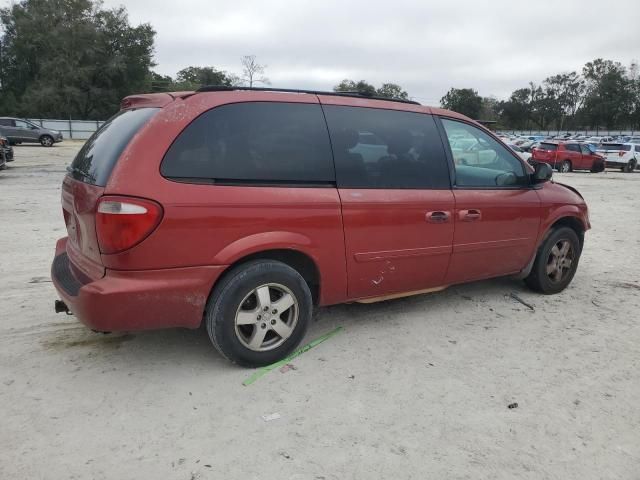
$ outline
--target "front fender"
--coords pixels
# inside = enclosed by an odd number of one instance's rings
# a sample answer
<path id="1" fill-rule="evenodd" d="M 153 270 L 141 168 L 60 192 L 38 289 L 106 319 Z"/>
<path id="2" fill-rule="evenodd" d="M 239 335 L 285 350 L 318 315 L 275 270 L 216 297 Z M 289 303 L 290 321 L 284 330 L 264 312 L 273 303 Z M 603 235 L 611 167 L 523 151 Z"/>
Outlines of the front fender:
<path id="1" fill-rule="evenodd" d="M 586 207 L 581 208 L 581 205 L 552 205 L 548 207 L 547 214 L 543 216 L 536 244 L 536 251 L 549 233 L 552 226 L 560 220 L 562 219 L 567 218 L 577 221 L 585 232 L 590 229 L 590 225 L 586 211 Z"/>

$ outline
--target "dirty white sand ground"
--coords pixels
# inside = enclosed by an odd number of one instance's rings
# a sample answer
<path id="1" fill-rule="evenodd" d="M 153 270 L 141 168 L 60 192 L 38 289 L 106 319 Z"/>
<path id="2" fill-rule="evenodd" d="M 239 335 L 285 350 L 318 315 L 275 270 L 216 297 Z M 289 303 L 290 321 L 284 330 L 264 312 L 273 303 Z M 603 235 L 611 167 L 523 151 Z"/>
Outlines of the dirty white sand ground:
<path id="1" fill-rule="evenodd" d="M 73 318 L 53 313 L 54 287 L 47 281 L 56 238 L 64 235 L 59 198 L 63 169 L 79 146 L 69 142 L 47 149 L 37 146 L 16 147 L 16 160 L 0 177 L 0 479 L 369 479 L 373 478 L 492 479 L 639 479 L 640 467 L 640 174 L 611 173 L 555 175 L 580 189 L 590 204 L 593 224 L 577 276 L 567 292 L 549 298 L 528 292 L 519 282 L 503 279 L 457 287 L 441 293 L 373 305 L 347 305 L 320 310 L 306 341 L 341 325 L 345 331 L 293 361 L 298 370 L 272 372 L 249 387 L 241 385 L 251 372 L 232 366 L 213 351 L 204 331 L 175 330 L 112 336 L 91 333 Z M 535 307 L 534 313 L 506 295 L 513 291 Z M 266 423 L 260 415 L 278 412 L 282 417 Z"/>

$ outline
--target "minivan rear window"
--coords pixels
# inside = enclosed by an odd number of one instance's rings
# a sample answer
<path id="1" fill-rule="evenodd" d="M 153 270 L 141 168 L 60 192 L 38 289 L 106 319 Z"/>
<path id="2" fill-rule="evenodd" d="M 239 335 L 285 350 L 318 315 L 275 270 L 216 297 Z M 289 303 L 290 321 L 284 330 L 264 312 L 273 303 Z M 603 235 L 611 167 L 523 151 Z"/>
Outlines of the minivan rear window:
<path id="1" fill-rule="evenodd" d="M 272 185 L 284 184 L 294 186 L 302 186 L 335 183 L 335 177 L 330 140 L 322 110 L 319 104 L 272 102 L 244 102 L 219 106 L 204 113 L 194 120 L 176 139 L 166 154 L 161 165 L 162 175 L 173 180 L 198 183 Z"/>
<path id="2" fill-rule="evenodd" d="M 98 186 L 105 186 L 112 171 L 119 157 L 134 135 L 158 112 L 160 108 L 140 108 L 134 109 L 122 110 L 104 123 L 87 141 L 78 153 L 68 169 L 71 176 L 75 179 Z"/>
<path id="3" fill-rule="evenodd" d="M 556 151 L 558 147 L 557 144 L 548 143 L 544 143 L 544 142 L 540 144 L 540 149 L 543 149 L 549 151 Z"/>

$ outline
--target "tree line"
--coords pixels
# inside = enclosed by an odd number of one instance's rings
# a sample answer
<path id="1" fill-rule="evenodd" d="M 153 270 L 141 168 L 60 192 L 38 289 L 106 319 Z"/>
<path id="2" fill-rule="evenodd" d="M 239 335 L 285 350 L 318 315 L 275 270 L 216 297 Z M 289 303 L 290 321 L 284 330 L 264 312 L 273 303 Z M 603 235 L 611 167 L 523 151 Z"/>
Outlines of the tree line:
<path id="1" fill-rule="evenodd" d="M 125 7 L 105 9 L 98 0 L 22 0 L 0 10 L 0 114 L 27 117 L 106 119 L 116 111 L 122 98 L 133 93 L 193 90 L 203 85 L 246 86 L 269 85 L 265 67 L 252 54 L 241 57 L 238 74 L 209 66 L 189 66 L 179 71 L 174 77 L 153 72 L 155 31 L 150 24 L 130 25 Z M 598 127 L 613 128 L 640 128 L 640 88 L 639 67 L 635 62 L 628 68 L 616 61 L 597 59 L 584 65 L 581 72 L 560 73 L 546 78 L 540 85 L 530 82 L 528 86 L 516 89 L 507 100 L 481 96 L 473 88 L 451 88 L 441 100 L 441 105 L 475 119 L 495 120 L 501 128 L 573 129 Z M 365 80 L 345 79 L 333 87 L 334 91 L 355 91 L 366 95 L 410 100 L 410 95 L 399 84 L 388 82 L 377 87 Z"/>
<path id="2" fill-rule="evenodd" d="M 106 119 L 116 112 L 123 97 L 135 93 L 187 90 L 196 89 L 203 85 L 245 85 L 269 84 L 264 74 L 266 66 L 260 64 L 252 54 L 240 58 L 241 74 L 237 75 L 211 67 L 190 66 L 180 70 L 174 78 L 157 74 L 153 69 L 155 31 L 150 24 L 130 25 L 125 7 L 104 10 L 100 1 L 84 0 L 23 0 L 0 10 L 0 114 L 24 117 Z"/>
<path id="3" fill-rule="evenodd" d="M 553 130 L 571 130 L 591 128 L 620 129 L 629 128 L 640 129 L 640 89 L 639 66 L 634 62 L 627 68 L 619 62 L 598 58 L 584 65 L 581 72 L 559 73 L 545 78 L 540 85 L 530 81 L 528 86 L 514 90 L 508 99 L 500 101 L 493 97 L 482 97 L 472 88 L 451 88 L 441 100 L 442 106 L 476 119 L 496 121 L 501 128 Z"/>

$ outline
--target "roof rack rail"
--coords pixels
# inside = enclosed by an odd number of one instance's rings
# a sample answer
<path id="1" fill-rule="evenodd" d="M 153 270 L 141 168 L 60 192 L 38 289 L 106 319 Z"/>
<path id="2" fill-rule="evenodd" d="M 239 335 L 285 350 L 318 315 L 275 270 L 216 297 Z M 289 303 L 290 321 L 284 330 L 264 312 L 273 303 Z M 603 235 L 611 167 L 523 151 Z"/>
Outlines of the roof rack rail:
<path id="1" fill-rule="evenodd" d="M 298 89 L 279 88 L 259 87 L 227 86 L 219 85 L 208 85 L 200 87 L 196 92 L 236 91 L 251 91 L 274 92 L 296 93 L 305 94 L 327 95 L 348 97 L 370 99 L 386 101 L 391 101 L 410 104 L 420 105 L 419 102 L 411 100 L 387 97 L 383 97 L 372 95 L 367 95 L 360 92 L 354 91 L 334 92 L 336 91 L 322 91 Z"/>

